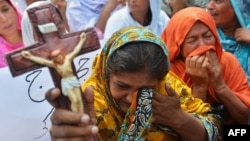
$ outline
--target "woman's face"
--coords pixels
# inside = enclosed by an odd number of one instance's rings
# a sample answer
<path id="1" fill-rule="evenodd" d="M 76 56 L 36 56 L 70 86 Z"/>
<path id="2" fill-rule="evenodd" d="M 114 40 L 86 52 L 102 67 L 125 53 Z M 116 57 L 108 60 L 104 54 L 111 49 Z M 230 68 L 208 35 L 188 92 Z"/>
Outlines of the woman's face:
<path id="1" fill-rule="evenodd" d="M 237 20 L 236 16 L 232 7 L 230 0 L 210 0 L 207 5 L 208 12 L 212 15 L 214 19 L 217 26 L 220 27 L 224 27 L 229 25 L 230 24 L 235 23 L 235 20 Z"/>
<path id="2" fill-rule="evenodd" d="M 13 32 L 17 31 L 18 23 L 18 18 L 17 13 L 13 7 L 5 0 L 0 0 L 0 35 L 3 36 L 8 36 L 12 34 Z"/>
<path id="3" fill-rule="evenodd" d="M 201 46 L 208 45 L 215 45 L 215 38 L 211 31 L 206 25 L 201 22 L 196 22 L 190 30 L 181 46 L 181 53 L 184 58 L 186 58 L 188 54 L 197 48 Z"/>
<path id="4" fill-rule="evenodd" d="M 130 106 L 132 101 L 132 97 L 133 93 L 143 88 L 150 88 L 154 89 L 159 83 L 158 79 L 150 77 L 147 73 L 141 72 L 129 73 L 131 72 L 123 72 L 116 75 L 112 74 L 111 73 L 109 81 L 110 91 L 117 104 L 118 104 L 123 112 L 126 112 Z"/>
<path id="5" fill-rule="evenodd" d="M 146 13 L 148 12 L 149 4 L 149 0 L 128 0 L 128 4 L 130 11 L 132 14 L 135 13 Z"/>

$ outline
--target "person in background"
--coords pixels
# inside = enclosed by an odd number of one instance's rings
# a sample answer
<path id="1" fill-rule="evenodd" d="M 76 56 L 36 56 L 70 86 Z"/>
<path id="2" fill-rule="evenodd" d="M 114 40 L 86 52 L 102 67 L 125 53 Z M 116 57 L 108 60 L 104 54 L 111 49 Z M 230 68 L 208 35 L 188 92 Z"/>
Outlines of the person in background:
<path id="1" fill-rule="evenodd" d="M 67 1 L 65 0 L 50 0 L 51 2 L 52 3 L 57 7 L 60 12 L 65 25 L 65 29 L 68 31 L 70 31 L 69 25 L 68 24 L 68 20 L 66 14 L 67 5 Z"/>
<path id="2" fill-rule="evenodd" d="M 82 86 L 84 92 L 85 102 L 87 108 L 83 114 L 76 113 L 62 108 L 58 106 L 57 99 L 60 93 L 59 89 L 52 89 L 47 92 L 46 99 L 56 108 L 51 117 L 52 125 L 50 132 L 52 141 L 57 141 L 65 139 L 70 140 L 83 140 L 92 141 L 91 136 L 96 136 L 101 140 L 117 141 L 122 140 L 132 141 L 137 140 L 148 140 L 175 141 L 183 139 L 191 141 L 214 141 L 220 139 L 220 117 L 213 113 L 211 105 L 198 98 L 194 98 L 189 87 L 177 76 L 173 73 L 169 72 L 170 66 L 168 50 L 160 37 L 150 30 L 144 27 L 133 27 L 125 27 L 114 33 L 105 45 L 101 53 L 97 55 L 93 64 L 93 68 L 91 76 L 86 80 Z"/>
<path id="3" fill-rule="evenodd" d="M 128 0 L 127 3 L 126 8 L 120 10 L 115 13 L 109 18 L 105 29 L 104 36 L 104 40 L 106 40 L 110 38 L 113 33 L 122 28 L 130 26 L 141 26 L 150 29 L 158 35 L 161 35 L 162 32 L 167 25 L 169 21 L 169 17 L 160 9 L 160 0 Z"/>
<path id="4" fill-rule="evenodd" d="M 27 6 L 36 1 L 51 1 L 49 0 L 14 0 L 15 3 L 20 10 L 22 14 L 23 13 L 27 7 Z"/>
<path id="5" fill-rule="evenodd" d="M 71 31 L 73 32 L 85 29 L 91 27 L 95 27 L 96 30 L 100 39 L 103 39 L 103 33 L 105 29 L 106 23 L 108 19 L 113 13 L 122 8 L 125 3 L 126 0 L 83 0 L 68 0 L 68 3 L 66 15 L 67 17 L 70 30 Z"/>
<path id="6" fill-rule="evenodd" d="M 27 10 L 32 8 L 37 7 L 42 5 L 51 4 L 51 2 L 47 1 L 38 1 L 34 2 L 28 6 L 24 12 L 23 17 L 21 22 L 22 28 L 21 26 L 23 39 L 24 45 L 25 46 L 29 46 L 33 44 L 37 41 L 37 37 L 36 33 L 35 33 L 31 22 L 28 15 Z M 60 17 L 62 21 L 62 25 L 59 26 L 63 26 L 65 30 L 63 31 L 66 33 L 68 32 L 67 27 L 67 22 L 65 22 L 63 17 L 60 11 L 58 9 L 58 15 L 56 15 Z M 54 4 L 55 8 L 57 8 L 56 5 L 55 6 Z"/>
<path id="7" fill-rule="evenodd" d="M 27 6 L 34 2 L 39 1 L 52 1 L 50 0 L 23 0 L 26 2 Z"/>
<path id="8" fill-rule="evenodd" d="M 66 12 L 67 2 L 66 0 L 16 0 L 15 2 L 18 7 L 21 11 L 21 13 L 25 13 L 27 11 L 25 11 L 27 7 L 31 4 L 35 2 L 41 1 L 45 1 L 50 2 L 57 6 L 58 9 L 61 13 L 63 20 L 64 20 L 67 31 L 69 31 L 69 26 L 67 22 L 68 21 L 66 16 Z"/>
<path id="9" fill-rule="evenodd" d="M 170 17 L 180 10 L 187 7 L 192 6 L 200 7 L 202 8 L 206 8 L 206 6 L 208 2 L 208 0 L 161 0 L 161 9 L 166 12 L 166 14 Z"/>
<path id="10" fill-rule="evenodd" d="M 20 11 L 18 10 L 13 1 L 9 0 L 0 0 L 0 23 L 1 21 L 0 28 L 0 68 L 7 66 L 7 63 L 5 59 L 5 54 L 13 50 L 23 47 L 23 43 L 21 31 L 21 23 L 22 15 Z"/>
<path id="11" fill-rule="evenodd" d="M 207 6 L 208 11 L 212 16 L 213 17 L 217 27 L 217 31 L 219 35 L 220 41 L 222 45 L 223 49 L 233 54 L 239 61 L 246 74 L 248 77 L 248 83 L 250 86 L 250 35 L 250 8 L 249 10 L 250 5 L 250 1 L 248 0 L 222 0 L 220 1 L 210 0 Z"/>
<path id="12" fill-rule="evenodd" d="M 192 89 L 194 95 L 213 105 L 223 105 L 225 109 L 224 118 L 226 124 L 247 124 L 247 117 L 250 106 L 250 89 L 247 82 L 247 78 L 238 60 L 230 53 L 223 51 L 217 32 L 215 23 L 211 15 L 204 9 L 196 7 L 191 7 L 180 10 L 172 17 L 169 24 L 162 34 L 162 38 L 166 43 L 170 53 L 171 70 L 184 80 Z"/>

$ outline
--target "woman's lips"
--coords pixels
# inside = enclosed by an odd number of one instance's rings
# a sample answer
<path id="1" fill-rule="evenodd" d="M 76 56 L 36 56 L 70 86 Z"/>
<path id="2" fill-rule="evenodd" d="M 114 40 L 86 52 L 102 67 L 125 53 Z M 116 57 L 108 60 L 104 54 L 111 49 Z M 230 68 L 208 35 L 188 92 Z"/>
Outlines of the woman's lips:
<path id="1" fill-rule="evenodd" d="M 215 16 L 219 15 L 213 12 L 209 12 L 211 16 L 215 17 Z"/>
<path id="2" fill-rule="evenodd" d="M 126 108 L 127 110 L 129 108 L 131 104 L 127 102 L 123 101 L 120 101 L 120 105 L 122 108 L 122 109 Z"/>
<path id="3" fill-rule="evenodd" d="M 11 29 L 12 25 L 11 24 L 6 26 L 5 25 L 4 29 L 7 30 Z"/>

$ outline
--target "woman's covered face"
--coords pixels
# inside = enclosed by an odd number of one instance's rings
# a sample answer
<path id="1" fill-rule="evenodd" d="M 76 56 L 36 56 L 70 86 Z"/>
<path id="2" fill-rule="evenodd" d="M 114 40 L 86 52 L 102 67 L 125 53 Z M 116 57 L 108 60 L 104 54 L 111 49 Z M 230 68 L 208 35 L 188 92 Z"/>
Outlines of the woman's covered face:
<path id="1" fill-rule="evenodd" d="M 187 35 L 184 41 L 181 46 L 181 53 L 184 58 L 186 58 L 189 53 L 193 51 L 197 48 L 201 46 L 211 45 L 215 45 L 215 38 L 211 31 L 206 25 L 201 22 L 196 22 L 190 30 Z"/>
<path id="2" fill-rule="evenodd" d="M 143 72 L 133 72 L 135 73 L 127 72 L 121 72 L 123 73 L 115 74 L 111 74 L 109 79 L 109 83 L 111 95 L 112 95 L 116 102 L 120 107 L 123 112 L 126 112 L 130 106 L 131 105 L 133 93 L 143 88 L 150 88 L 154 89 L 158 84 L 159 83 L 158 79 L 150 77 L 147 73 Z"/>
<path id="3" fill-rule="evenodd" d="M 207 5 L 208 12 L 211 14 L 214 19 L 217 26 L 220 27 L 225 27 L 229 25 L 230 24 L 235 23 L 235 19 L 236 21 L 237 19 L 232 6 L 230 0 L 210 0 Z"/>
<path id="4" fill-rule="evenodd" d="M 11 6 L 13 5 L 11 5 L 5 0 L 0 0 L 0 35 L 3 36 L 10 36 L 14 33 L 12 32 L 16 32 L 18 28 L 18 18 L 16 10 Z"/>

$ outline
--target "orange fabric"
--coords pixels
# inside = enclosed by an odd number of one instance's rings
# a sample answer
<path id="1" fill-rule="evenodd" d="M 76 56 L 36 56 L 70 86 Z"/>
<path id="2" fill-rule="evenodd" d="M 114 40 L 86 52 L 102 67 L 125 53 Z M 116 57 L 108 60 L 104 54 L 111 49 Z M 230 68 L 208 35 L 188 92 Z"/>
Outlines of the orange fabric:
<path id="1" fill-rule="evenodd" d="M 188 76 L 185 72 L 185 61 L 181 60 L 179 56 L 181 51 L 181 45 L 189 31 L 196 22 L 199 21 L 205 24 L 212 32 L 215 37 L 216 42 L 214 46 L 215 50 L 220 62 L 222 69 L 225 82 L 235 95 L 236 95 L 250 108 L 250 89 L 248 85 L 247 78 L 237 59 L 231 54 L 226 52 L 222 52 L 222 47 L 219 40 L 216 29 L 216 26 L 213 19 L 210 14 L 201 8 L 195 7 L 190 7 L 182 10 L 175 14 L 171 19 L 168 25 L 164 31 L 163 30 L 162 38 L 166 44 L 169 50 L 171 63 L 171 70 L 184 80 L 191 88 L 192 82 Z M 209 89 L 209 93 L 212 98 L 212 101 L 220 102 L 216 95 L 211 87 Z M 195 52 L 190 55 L 196 54 L 198 52 Z"/>
<path id="2" fill-rule="evenodd" d="M 215 46 L 216 52 L 219 58 L 221 58 L 220 57 L 222 53 L 222 48 L 217 34 L 216 27 L 213 18 L 210 16 L 211 15 L 202 9 L 197 7 L 190 7 L 184 9 L 180 11 L 172 17 L 169 23 L 165 29 L 162 34 L 162 38 L 169 48 L 170 60 L 172 61 L 176 59 L 179 55 L 181 50 L 180 47 L 189 31 L 194 24 L 198 21 L 200 21 L 206 24 L 211 30 L 213 34 L 216 38 L 216 42 Z"/>
<path id="3" fill-rule="evenodd" d="M 195 50 L 188 54 L 188 57 L 202 55 L 208 51 L 211 50 L 215 50 L 215 47 L 213 46 L 200 46 L 200 47 L 195 49 Z"/>
<path id="4" fill-rule="evenodd" d="M 138 91 L 136 91 L 135 93 L 134 91 L 132 98 L 132 102 L 130 106 L 131 110 L 136 111 L 137 101 L 138 95 Z M 133 115 L 132 115 L 129 117 L 130 121 L 133 121 L 135 117 L 134 113 Z"/>

